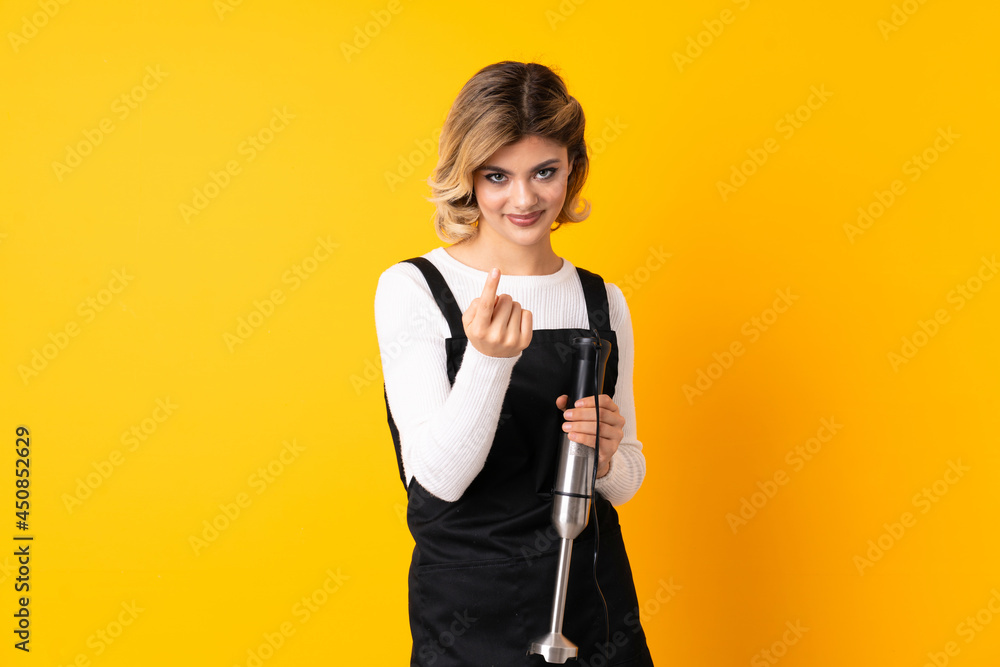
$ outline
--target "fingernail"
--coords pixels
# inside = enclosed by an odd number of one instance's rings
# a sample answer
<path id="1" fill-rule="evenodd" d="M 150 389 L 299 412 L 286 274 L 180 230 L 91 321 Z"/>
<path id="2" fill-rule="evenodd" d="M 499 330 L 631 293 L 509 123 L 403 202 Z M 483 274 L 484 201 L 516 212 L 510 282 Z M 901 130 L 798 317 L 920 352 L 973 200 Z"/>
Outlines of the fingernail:
<path id="1" fill-rule="evenodd" d="M 583 399 L 580 399 L 575 402 L 575 407 L 579 407 L 582 406 L 583 402 Z"/>
<path id="2" fill-rule="evenodd" d="M 490 277 L 492 278 L 496 278 L 499 274 L 499 269 L 494 267 L 491 271 Z"/>
<path id="3" fill-rule="evenodd" d="M 573 411 L 566 411 L 564 416 L 567 418 L 571 418 L 573 413 L 571 412 Z"/>

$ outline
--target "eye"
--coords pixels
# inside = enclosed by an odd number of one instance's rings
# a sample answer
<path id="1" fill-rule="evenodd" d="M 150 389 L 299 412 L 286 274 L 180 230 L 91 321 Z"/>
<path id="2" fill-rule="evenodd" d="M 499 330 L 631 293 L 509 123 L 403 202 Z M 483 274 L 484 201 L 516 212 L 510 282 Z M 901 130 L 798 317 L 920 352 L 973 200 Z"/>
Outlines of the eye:
<path id="1" fill-rule="evenodd" d="M 547 180 L 553 177 L 558 169 L 550 167 L 551 168 L 546 168 L 538 171 L 540 172 L 537 173 L 541 174 L 545 172 L 551 172 L 546 176 L 542 176 L 540 180 Z"/>
<path id="2" fill-rule="evenodd" d="M 493 180 L 494 175 L 501 179 L 505 178 L 505 175 L 500 173 L 491 173 L 485 175 L 486 180 L 491 183 L 498 184 L 502 182 L 502 180 Z"/>

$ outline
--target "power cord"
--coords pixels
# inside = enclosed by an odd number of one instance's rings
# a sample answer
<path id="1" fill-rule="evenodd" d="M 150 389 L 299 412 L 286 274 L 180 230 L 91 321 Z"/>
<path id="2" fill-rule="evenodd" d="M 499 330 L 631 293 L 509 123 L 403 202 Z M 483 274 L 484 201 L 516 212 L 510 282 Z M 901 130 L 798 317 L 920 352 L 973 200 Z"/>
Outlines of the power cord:
<path id="1" fill-rule="evenodd" d="M 597 564 L 599 545 L 599 530 L 598 515 L 596 507 L 596 487 L 597 471 L 599 463 L 599 432 L 600 428 L 599 401 L 601 378 L 602 359 L 604 351 L 603 342 L 596 329 L 592 327 L 598 350 L 596 363 L 594 365 L 594 381 L 595 413 L 596 417 L 595 430 L 594 464 L 592 472 L 591 497 L 591 507 L 593 511 L 594 523 L 594 545 L 593 576 L 595 584 L 603 606 L 606 631 L 606 640 L 601 649 L 604 658 L 608 660 L 608 649 L 610 641 L 609 614 L 606 601 L 601 590 L 597 574 Z"/>

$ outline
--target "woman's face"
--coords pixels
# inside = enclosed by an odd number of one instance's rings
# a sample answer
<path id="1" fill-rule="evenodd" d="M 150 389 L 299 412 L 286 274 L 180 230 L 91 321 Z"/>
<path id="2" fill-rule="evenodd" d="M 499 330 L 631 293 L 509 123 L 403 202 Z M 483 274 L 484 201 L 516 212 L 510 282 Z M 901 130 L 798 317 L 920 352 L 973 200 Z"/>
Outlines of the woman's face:
<path id="1" fill-rule="evenodd" d="M 474 189 L 480 212 L 478 232 L 493 241 L 503 241 L 524 247 L 542 243 L 549 247 L 550 228 L 564 205 L 567 189 L 567 180 L 571 170 L 567 156 L 567 149 L 554 141 L 534 135 L 529 135 L 496 151 L 474 175 Z"/>

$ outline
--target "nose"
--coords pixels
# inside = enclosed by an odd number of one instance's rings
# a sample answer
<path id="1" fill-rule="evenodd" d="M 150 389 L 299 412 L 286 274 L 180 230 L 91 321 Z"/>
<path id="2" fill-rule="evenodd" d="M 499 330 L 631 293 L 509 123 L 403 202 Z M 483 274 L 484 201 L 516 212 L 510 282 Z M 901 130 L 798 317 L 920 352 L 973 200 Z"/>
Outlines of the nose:
<path id="1" fill-rule="evenodd" d="M 514 179 L 510 194 L 510 202 L 515 209 L 513 212 L 516 214 L 531 211 L 539 199 L 530 180 L 522 179 Z"/>

